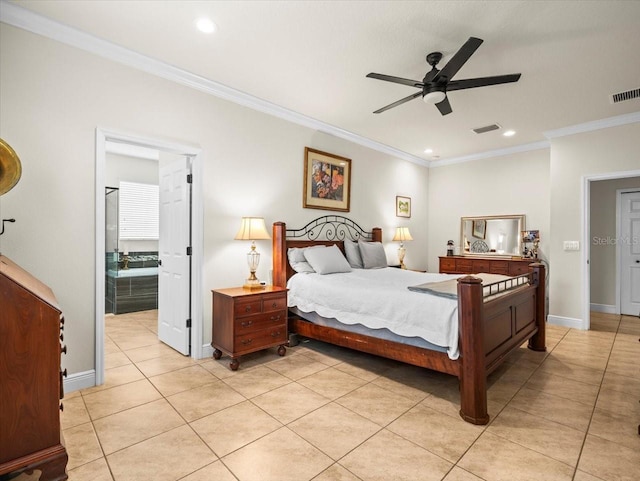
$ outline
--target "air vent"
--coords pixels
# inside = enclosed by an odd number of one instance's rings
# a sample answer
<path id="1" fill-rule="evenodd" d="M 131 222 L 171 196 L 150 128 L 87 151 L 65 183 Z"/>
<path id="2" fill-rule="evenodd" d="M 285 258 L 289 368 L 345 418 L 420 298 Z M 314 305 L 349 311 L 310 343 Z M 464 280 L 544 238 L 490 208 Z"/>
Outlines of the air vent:
<path id="1" fill-rule="evenodd" d="M 614 94 L 612 94 L 610 99 L 613 104 L 637 98 L 640 98 L 640 88 L 630 90 Z"/>
<path id="2" fill-rule="evenodd" d="M 485 133 L 492 131 L 497 130 L 501 128 L 498 124 L 493 124 L 482 127 L 472 129 L 476 134 L 480 134 Z"/>

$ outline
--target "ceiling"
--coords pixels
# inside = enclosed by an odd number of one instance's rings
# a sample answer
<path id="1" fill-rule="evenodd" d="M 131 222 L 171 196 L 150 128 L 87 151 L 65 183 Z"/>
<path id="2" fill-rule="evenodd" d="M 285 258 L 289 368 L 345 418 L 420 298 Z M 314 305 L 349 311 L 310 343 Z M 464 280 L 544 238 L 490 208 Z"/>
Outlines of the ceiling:
<path id="1" fill-rule="evenodd" d="M 640 98 L 612 105 L 609 95 L 640 87 L 640 1 L 172 1 L 23 1 L 12 3 L 108 41 L 362 137 L 399 150 L 419 159 L 446 161 L 486 152 L 507 150 L 545 141 L 544 132 L 640 111 Z M 440 69 L 471 35 L 485 41 L 453 80 L 522 72 L 520 82 L 448 93 L 453 113 L 443 117 L 434 106 L 417 99 L 378 115 L 372 111 L 416 92 L 415 88 L 366 78 L 369 71 L 420 80 L 429 69 L 424 57 L 432 50 L 444 53 Z M 218 26 L 217 32 L 206 36 L 194 28 L 194 21 L 208 15 Z M 498 123 L 503 129 L 479 135 L 470 129 Z M 517 132 L 512 138 L 500 134 L 509 128 Z"/>

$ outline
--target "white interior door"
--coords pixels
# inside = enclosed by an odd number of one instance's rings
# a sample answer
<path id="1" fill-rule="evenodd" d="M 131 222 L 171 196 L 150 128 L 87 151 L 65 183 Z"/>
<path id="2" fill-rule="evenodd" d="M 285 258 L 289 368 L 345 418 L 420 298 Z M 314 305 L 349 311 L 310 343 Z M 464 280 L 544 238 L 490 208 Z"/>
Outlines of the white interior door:
<path id="1" fill-rule="evenodd" d="M 621 265 L 620 274 L 621 314 L 640 316 L 640 192 L 621 193 L 621 201 L 620 258 Z"/>
<path id="2" fill-rule="evenodd" d="M 158 300 L 158 336 L 160 340 L 185 355 L 189 355 L 190 323 L 190 256 L 187 252 L 190 241 L 190 194 L 187 176 L 190 172 L 189 159 L 185 155 L 160 166 L 160 214 Z"/>

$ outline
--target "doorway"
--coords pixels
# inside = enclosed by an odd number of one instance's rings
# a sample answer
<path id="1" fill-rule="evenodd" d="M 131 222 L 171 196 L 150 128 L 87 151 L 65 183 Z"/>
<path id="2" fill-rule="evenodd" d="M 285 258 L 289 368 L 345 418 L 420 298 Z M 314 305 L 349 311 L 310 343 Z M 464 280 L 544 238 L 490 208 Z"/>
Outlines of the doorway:
<path id="1" fill-rule="evenodd" d="M 105 332 L 104 327 L 105 295 L 105 201 L 107 142 L 129 147 L 156 150 L 165 155 L 189 160 L 191 172 L 191 187 L 190 191 L 191 201 L 188 213 L 191 221 L 190 258 L 192 266 L 186 273 L 191 289 L 187 295 L 187 307 L 190 330 L 185 329 L 187 340 L 192 346 L 191 357 L 198 359 L 202 357 L 203 347 L 202 294 L 203 217 L 202 212 L 202 167 L 201 148 L 112 130 L 97 128 L 96 133 L 96 258 L 95 266 L 96 272 L 96 298 L 95 385 L 104 383 L 104 352 Z"/>
<path id="2" fill-rule="evenodd" d="M 640 169 L 635 171 L 617 172 L 587 176 L 583 177 L 583 223 L 583 262 L 585 275 L 583 277 L 583 329 L 590 329 L 590 315 L 591 311 L 611 314 L 621 314 L 620 305 L 620 252 L 621 242 L 620 223 L 618 213 L 620 192 L 626 190 L 639 190 L 635 187 L 640 186 Z"/>

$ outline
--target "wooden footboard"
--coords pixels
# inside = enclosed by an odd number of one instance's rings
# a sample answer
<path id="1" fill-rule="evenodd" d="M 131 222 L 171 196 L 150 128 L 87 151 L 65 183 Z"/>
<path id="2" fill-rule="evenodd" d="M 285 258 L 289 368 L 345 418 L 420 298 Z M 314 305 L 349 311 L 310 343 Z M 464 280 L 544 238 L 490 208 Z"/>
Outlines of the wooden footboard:
<path id="1" fill-rule="evenodd" d="M 466 421 L 475 424 L 487 424 L 489 420 L 487 408 L 487 376 L 503 362 L 507 355 L 528 339 L 530 350 L 545 351 L 545 269 L 543 264 L 531 264 L 527 285 L 516 288 L 485 298 L 481 279 L 469 276 L 458 279 L 458 302 L 460 358 L 456 360 L 449 359 L 446 353 L 419 348 L 400 343 L 316 325 L 292 314 L 289 324 L 291 332 L 315 339 L 458 376 L 460 383 L 461 402 L 460 415 Z M 285 223 L 277 222 L 273 225 L 273 283 L 284 288 L 288 279 L 293 273 L 287 261 L 287 247 L 301 247 L 328 241 L 306 240 L 287 240 L 287 229 Z M 380 229 L 373 229 L 367 240 L 381 241 L 382 234 Z M 342 241 L 330 241 L 342 247 Z"/>

